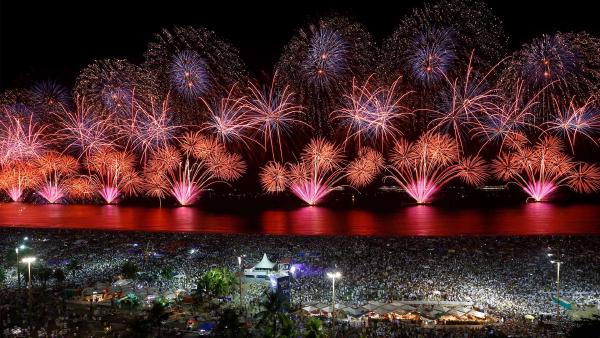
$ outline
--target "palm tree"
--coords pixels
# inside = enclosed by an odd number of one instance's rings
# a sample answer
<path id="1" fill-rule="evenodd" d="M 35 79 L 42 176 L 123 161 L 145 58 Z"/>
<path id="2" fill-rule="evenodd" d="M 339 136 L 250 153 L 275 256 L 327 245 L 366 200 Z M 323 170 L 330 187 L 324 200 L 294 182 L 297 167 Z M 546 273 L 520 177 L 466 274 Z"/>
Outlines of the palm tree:
<path id="1" fill-rule="evenodd" d="M 232 338 L 240 338 L 247 337 L 248 334 L 241 320 L 240 314 L 235 309 L 227 308 L 221 314 L 218 322 L 214 330 L 215 334 L 219 337 Z"/>
<path id="2" fill-rule="evenodd" d="M 42 286 L 45 288 L 48 281 L 51 278 L 52 274 L 52 270 L 44 266 L 42 266 L 34 270 L 35 277 L 41 281 L 42 282 Z"/>
<path id="3" fill-rule="evenodd" d="M 127 330 L 126 337 L 135 338 L 144 338 L 149 337 L 152 330 L 152 326 L 149 320 L 141 316 L 138 316 L 127 322 Z"/>
<path id="4" fill-rule="evenodd" d="M 62 285 L 65 279 L 65 275 L 62 269 L 55 269 L 53 273 L 53 277 L 59 285 Z"/>
<path id="5" fill-rule="evenodd" d="M 132 262 L 128 261 L 122 266 L 121 271 L 125 277 L 125 278 L 130 279 L 134 279 L 136 276 L 138 271 L 138 267 Z"/>
<path id="6" fill-rule="evenodd" d="M 277 324 L 280 319 L 280 314 L 283 314 L 286 308 L 287 302 L 283 297 L 276 293 L 268 291 L 265 296 L 265 299 L 260 303 L 262 310 L 258 314 L 259 319 L 259 323 L 264 325 L 271 324 L 271 329 L 273 334 L 277 335 Z"/>
<path id="7" fill-rule="evenodd" d="M 169 318 L 170 314 L 166 310 L 165 306 L 159 302 L 154 302 L 152 307 L 148 311 L 148 317 L 147 317 L 149 321 L 153 327 L 158 328 L 158 336 L 160 337 L 161 335 L 163 322 Z"/>
<path id="8" fill-rule="evenodd" d="M 306 327 L 305 328 L 304 337 L 307 338 L 322 338 L 326 336 L 325 331 L 324 331 L 322 322 L 318 318 L 312 317 L 308 320 Z"/>
<path id="9" fill-rule="evenodd" d="M 78 260 L 72 257 L 66 267 L 72 274 L 73 279 L 75 276 L 76 271 L 82 269 Z"/>

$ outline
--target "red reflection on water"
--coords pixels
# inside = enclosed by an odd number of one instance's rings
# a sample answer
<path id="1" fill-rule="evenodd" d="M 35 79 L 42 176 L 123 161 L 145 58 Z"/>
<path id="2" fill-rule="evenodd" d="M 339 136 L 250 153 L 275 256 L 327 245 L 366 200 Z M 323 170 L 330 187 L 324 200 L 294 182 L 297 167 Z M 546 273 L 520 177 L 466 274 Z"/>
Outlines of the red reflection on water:
<path id="1" fill-rule="evenodd" d="M 340 210 L 317 207 L 304 207 L 292 210 L 258 210 L 251 214 L 215 213 L 193 207 L 169 208 L 154 208 L 115 206 L 73 205 L 36 205 L 17 203 L 0 204 L 0 226 L 20 226 L 40 228 L 82 228 L 114 230 L 199 232 L 210 233 L 261 233 L 277 235 L 321 235 L 436 236 L 473 235 L 541 235 L 564 234 L 600 234 L 600 206 L 587 204 L 562 206 L 544 203 L 532 203 L 516 208 L 468 209 L 451 209 L 432 206 L 411 206 L 384 213 L 360 209 Z"/>

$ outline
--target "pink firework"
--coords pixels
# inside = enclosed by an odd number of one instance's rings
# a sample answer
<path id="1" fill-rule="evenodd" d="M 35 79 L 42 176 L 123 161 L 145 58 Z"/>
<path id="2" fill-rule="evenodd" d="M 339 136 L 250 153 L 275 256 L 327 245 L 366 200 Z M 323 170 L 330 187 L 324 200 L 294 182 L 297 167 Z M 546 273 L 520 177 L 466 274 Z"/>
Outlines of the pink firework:
<path id="1" fill-rule="evenodd" d="M 145 162 L 149 153 L 168 144 L 176 137 L 178 132 L 182 127 L 173 123 L 173 113 L 169 106 L 169 98 L 168 96 L 159 104 L 154 97 L 151 97 L 148 104 L 134 99 L 132 114 L 126 118 L 123 122 L 118 125 L 121 134 L 123 138 L 127 139 L 128 147 L 137 150 L 141 155 L 142 162 Z"/>
<path id="2" fill-rule="evenodd" d="M 12 161 L 6 164 L 0 173 L 0 189 L 6 192 L 12 201 L 15 202 L 21 201 L 24 191 L 29 189 L 33 189 L 40 183 L 40 176 L 38 170 L 30 162 L 20 161 Z"/>
<path id="3" fill-rule="evenodd" d="M 118 151 L 107 148 L 103 148 L 90 155 L 87 161 L 87 168 L 90 172 L 91 178 L 98 188 L 98 192 L 105 202 L 109 204 L 115 203 L 120 194 L 133 195 L 137 194 L 142 182 L 135 169 L 135 157 L 130 153 L 122 151 Z"/>
<path id="4" fill-rule="evenodd" d="M 237 145 L 242 144 L 249 148 L 249 143 L 258 143 L 250 136 L 256 131 L 256 127 L 250 117 L 248 110 L 244 104 L 246 97 L 236 97 L 235 92 L 236 86 L 233 86 L 226 97 L 223 97 L 216 106 L 210 104 L 202 98 L 201 99 L 204 103 L 208 111 L 208 121 L 204 123 L 202 130 L 212 135 L 216 135 L 218 140 L 222 143 L 228 145 Z"/>
<path id="5" fill-rule="evenodd" d="M 435 111 L 430 111 L 434 117 L 430 124 L 431 131 L 449 133 L 453 136 L 462 155 L 464 151 L 466 138 L 472 134 L 474 128 L 478 126 L 481 118 L 496 114 L 501 111 L 500 103 L 502 99 L 501 93 L 497 87 L 488 87 L 488 79 L 499 64 L 497 64 L 486 73 L 479 77 L 475 75 L 472 65 L 473 56 L 472 54 L 467 67 L 466 76 L 462 79 L 458 78 L 454 80 L 447 79 L 449 85 L 449 89 L 442 98 L 440 109 Z"/>
<path id="6" fill-rule="evenodd" d="M 284 86 L 281 90 L 275 87 L 275 76 L 270 87 L 266 90 L 260 90 L 254 83 L 250 83 L 248 88 L 251 94 L 245 101 L 245 108 L 249 113 L 249 123 L 255 127 L 258 135 L 262 140 L 262 144 L 263 148 L 270 152 L 274 160 L 278 154 L 280 160 L 283 160 L 285 142 L 285 138 L 290 136 L 292 132 L 302 126 L 310 128 L 310 126 L 298 118 L 302 111 L 302 106 L 293 103 L 293 98 L 294 94 L 290 91 L 288 86 Z"/>
<path id="7" fill-rule="evenodd" d="M 168 185 L 167 190 L 178 202 L 181 206 L 187 206 L 193 204 L 199 197 L 203 190 L 215 182 L 214 175 L 201 163 L 190 163 L 190 161 L 186 159 L 184 163 L 180 163 L 176 169 L 169 171 L 166 181 Z"/>
<path id="8" fill-rule="evenodd" d="M 55 114 L 59 128 L 58 134 L 66 143 L 65 151 L 75 152 L 79 157 L 86 157 L 102 148 L 112 147 L 115 141 L 111 137 L 114 133 L 110 122 L 115 117 L 111 115 L 102 117 L 93 105 L 86 103 L 85 98 L 79 97 L 76 101 L 75 110 L 71 111 L 64 107 L 61 112 Z"/>
<path id="9" fill-rule="evenodd" d="M 78 172 L 79 166 L 77 159 L 68 155 L 64 155 L 54 152 L 48 152 L 36 159 L 36 166 L 39 171 L 42 181 L 37 191 L 40 196 L 50 203 L 58 203 L 61 199 L 67 195 L 67 190 L 66 183 L 69 177 L 73 176 Z"/>
<path id="10" fill-rule="evenodd" d="M 535 123 L 535 116 L 533 113 L 534 108 L 540 103 L 537 100 L 545 89 L 544 88 L 528 99 L 525 98 L 525 93 L 523 81 L 518 81 L 515 86 L 511 94 L 507 94 L 502 100 L 499 110 L 493 110 L 486 114 L 480 117 L 473 129 L 473 137 L 483 139 L 482 149 L 490 144 L 499 145 L 499 153 L 503 151 L 506 147 L 509 149 L 517 149 L 524 145 L 528 142 L 526 134 L 527 130 L 539 130 Z"/>
<path id="11" fill-rule="evenodd" d="M 578 138 L 584 138 L 597 145 L 596 137 L 600 130 L 600 114 L 594 106 L 596 100 L 592 97 L 588 98 L 582 105 L 577 104 L 576 98 L 574 96 L 570 101 L 568 107 L 561 107 L 559 100 L 554 99 L 554 103 L 557 114 L 555 118 L 546 123 L 549 132 L 553 133 L 560 136 L 564 136 L 567 140 L 573 153 L 575 150 L 575 145 Z"/>
<path id="12" fill-rule="evenodd" d="M 38 123 L 33 120 L 33 116 L 24 117 L 18 116 L 13 116 L 7 113 L 4 119 L 0 123 L 0 164 L 12 161 L 34 159 L 40 155 L 43 151 L 49 147 L 50 143 L 47 135 L 45 134 L 47 127 Z"/>
<path id="13" fill-rule="evenodd" d="M 390 159 L 392 164 L 388 169 L 390 173 L 389 177 L 410 195 L 419 205 L 430 202 L 434 194 L 450 181 L 457 178 L 468 184 L 475 185 L 480 185 L 487 179 L 487 174 L 484 161 L 478 157 L 464 158 L 460 156 L 457 141 L 447 135 L 426 133 L 413 143 L 402 140 L 397 141 L 391 154 Z"/>
<path id="14" fill-rule="evenodd" d="M 553 192 L 562 186 L 568 186 L 578 192 L 588 193 L 598 190 L 600 177 L 598 168 L 594 165 L 583 163 L 577 163 L 564 153 L 563 143 L 557 138 L 552 136 L 544 136 L 532 147 L 524 147 L 515 151 L 502 153 L 492 163 L 493 171 L 497 178 L 515 183 L 521 187 L 534 201 L 538 202 L 547 200 Z"/>
<path id="15" fill-rule="evenodd" d="M 356 144 L 359 148 L 365 143 L 373 145 L 379 144 L 381 148 L 395 140 L 402 135 L 401 123 L 406 121 L 413 115 L 413 111 L 406 106 L 404 102 L 411 91 L 400 93 L 396 91 L 398 80 L 394 81 L 390 87 L 377 87 L 372 85 L 369 77 L 362 86 L 353 81 L 351 94 L 346 95 L 346 105 L 333 113 L 333 119 L 339 121 L 345 135 L 344 145 L 346 146 L 350 143 Z"/>

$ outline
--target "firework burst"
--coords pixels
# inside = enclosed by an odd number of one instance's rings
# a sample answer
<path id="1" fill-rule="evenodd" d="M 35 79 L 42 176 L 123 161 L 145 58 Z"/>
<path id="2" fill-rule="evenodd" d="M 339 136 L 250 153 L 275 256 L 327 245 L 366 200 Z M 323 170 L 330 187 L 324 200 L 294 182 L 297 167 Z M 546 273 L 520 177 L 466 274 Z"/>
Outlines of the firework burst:
<path id="1" fill-rule="evenodd" d="M 499 155 L 492 163 L 492 171 L 498 179 L 513 182 L 519 186 L 536 202 L 547 200 L 553 192 L 561 186 L 568 186 L 578 192 L 595 192 L 599 186 L 598 180 L 600 177 L 598 168 L 594 165 L 575 162 L 563 152 L 564 145 L 558 138 L 551 136 L 544 136 L 532 147 L 523 147 L 512 152 L 506 152 Z"/>
<path id="2" fill-rule="evenodd" d="M 258 86 L 253 83 L 248 84 L 251 95 L 246 98 L 245 107 L 249 112 L 249 123 L 255 126 L 258 139 L 262 139 L 262 144 L 263 148 L 269 151 L 274 159 L 278 156 L 282 161 L 284 156 L 285 138 L 290 136 L 293 130 L 303 126 L 310 127 L 309 125 L 299 119 L 299 116 L 302 112 L 302 106 L 294 104 L 293 93 L 289 90 L 289 86 L 285 86 L 280 90 L 276 87 L 275 82 L 276 76 L 274 76 L 270 87 L 265 90 L 261 90 Z"/>
<path id="3" fill-rule="evenodd" d="M 559 101 L 555 100 L 556 109 L 557 113 L 555 118 L 547 122 L 547 131 L 562 136 L 567 139 L 572 152 L 574 153 L 577 137 L 584 138 L 597 145 L 596 136 L 600 130 L 600 114 L 594 106 L 595 100 L 591 97 L 581 105 L 577 104 L 577 100 L 574 98 L 571 99 L 567 107 L 561 107 Z"/>
<path id="4" fill-rule="evenodd" d="M 358 85 L 353 80 L 352 93 L 346 96 L 347 104 L 333 113 L 333 120 L 339 120 L 345 136 L 344 143 L 345 147 L 348 143 L 356 144 L 359 148 L 365 143 L 372 145 L 378 145 L 382 148 L 402 135 L 401 123 L 407 121 L 414 112 L 404 104 L 405 99 L 412 92 L 396 93 L 397 80 L 389 87 L 371 87 L 370 78 L 362 85 Z"/>
<path id="5" fill-rule="evenodd" d="M 142 182 L 135 169 L 135 158 L 131 153 L 113 150 L 109 148 L 102 148 L 88 157 L 86 165 L 91 177 L 94 186 L 98 187 L 98 192 L 107 204 L 113 204 L 121 194 L 130 195 L 136 195 L 140 188 Z"/>
<path id="6" fill-rule="evenodd" d="M 79 168 L 79 164 L 76 158 L 67 155 L 63 155 L 55 152 L 47 152 L 36 159 L 35 165 L 39 172 L 41 178 L 41 182 L 36 192 L 45 199 L 49 203 L 57 203 L 62 199 L 67 196 L 68 190 L 66 183 L 68 183 L 69 178 L 77 174 Z"/>
<path id="7" fill-rule="evenodd" d="M 432 196 L 453 179 L 458 178 L 467 184 L 474 185 L 481 185 L 487 178 L 485 162 L 480 157 L 470 157 L 464 158 L 459 155 L 459 148 L 457 142 L 449 136 L 440 134 L 430 133 L 422 136 L 412 144 L 404 140 L 397 141 L 390 156 L 391 164 L 388 168 L 390 178 L 403 189 L 419 204 L 431 202 Z"/>

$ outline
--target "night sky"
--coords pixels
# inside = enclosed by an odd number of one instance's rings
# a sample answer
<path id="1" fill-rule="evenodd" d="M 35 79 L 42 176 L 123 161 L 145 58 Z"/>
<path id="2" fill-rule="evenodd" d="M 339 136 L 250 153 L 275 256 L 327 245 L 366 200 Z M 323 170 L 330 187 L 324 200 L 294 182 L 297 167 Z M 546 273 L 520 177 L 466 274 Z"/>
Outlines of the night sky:
<path id="1" fill-rule="evenodd" d="M 391 33 L 402 16 L 423 3 L 415 0 L 396 0 L 393 6 L 387 1 L 371 0 L 353 4 L 301 1 L 282 1 L 274 3 L 254 1 L 246 1 L 242 4 L 219 0 L 209 6 L 203 1 L 164 1 L 162 6 L 140 2 L 121 3 L 116 1 L 80 1 L 87 4 L 70 4 L 65 2 L 49 1 L 40 2 L 0 0 L 0 89 L 25 86 L 36 80 L 55 79 L 66 85 L 72 85 L 79 70 L 97 58 L 125 58 L 134 62 L 141 62 L 143 53 L 152 35 L 163 27 L 188 24 L 209 27 L 239 49 L 249 71 L 254 75 L 271 71 L 283 48 L 298 28 L 319 17 L 334 14 L 343 14 L 364 23 L 377 40 L 381 40 Z M 544 32 L 585 30 L 600 36 L 600 23 L 588 1 L 570 0 L 557 5 L 544 1 L 506 1 L 488 0 L 488 4 L 502 21 L 513 49 Z"/>

